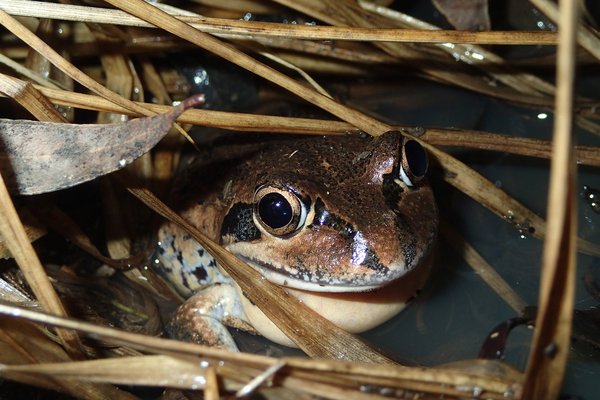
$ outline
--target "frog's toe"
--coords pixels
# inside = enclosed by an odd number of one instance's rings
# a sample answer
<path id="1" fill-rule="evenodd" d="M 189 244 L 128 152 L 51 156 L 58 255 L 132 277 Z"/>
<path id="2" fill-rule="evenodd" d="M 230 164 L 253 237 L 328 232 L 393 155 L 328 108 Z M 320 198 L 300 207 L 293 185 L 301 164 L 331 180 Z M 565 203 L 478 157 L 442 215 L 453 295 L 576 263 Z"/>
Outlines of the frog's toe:
<path id="1" fill-rule="evenodd" d="M 227 328 L 216 318 L 211 316 L 199 314 L 196 309 L 184 303 L 178 310 L 173 319 L 167 324 L 166 329 L 168 336 L 174 339 L 228 350 L 237 352 L 239 350 Z"/>
<path id="2" fill-rule="evenodd" d="M 171 337 L 184 341 L 238 351 L 236 344 L 224 324 L 243 329 L 250 329 L 242 305 L 233 286 L 228 284 L 217 284 L 208 287 L 186 300 L 177 310 L 174 317 L 167 326 L 167 331 Z"/>

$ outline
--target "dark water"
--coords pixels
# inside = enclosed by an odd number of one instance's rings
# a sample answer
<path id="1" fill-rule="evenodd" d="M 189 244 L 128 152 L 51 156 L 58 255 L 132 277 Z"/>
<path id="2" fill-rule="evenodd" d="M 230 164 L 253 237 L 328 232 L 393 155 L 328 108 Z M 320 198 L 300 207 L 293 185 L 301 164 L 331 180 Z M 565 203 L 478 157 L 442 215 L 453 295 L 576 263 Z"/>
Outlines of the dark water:
<path id="1" fill-rule="evenodd" d="M 476 357 L 484 338 L 500 322 L 516 315 L 442 240 L 440 244 L 437 268 L 422 296 L 399 316 L 364 336 L 395 357 L 429 365 Z M 372 98 L 390 98 L 387 92 L 399 98 L 399 103 L 413 105 L 408 109 L 395 107 L 393 103 L 377 105 L 373 99 L 368 106 L 379 114 L 397 122 L 432 127 L 455 127 L 546 139 L 551 139 L 553 118 L 549 111 L 525 109 L 461 90 L 424 82 L 402 84 L 402 90 L 392 87 L 380 89 Z M 523 234 L 514 227 L 458 191 L 440 183 L 435 178 L 437 198 L 443 218 L 449 221 L 506 280 L 527 304 L 537 305 L 538 287 L 543 242 Z M 539 215 L 545 216 L 549 171 L 549 161 L 483 151 L 452 150 L 454 154 Z M 592 400 L 600 391 L 600 383 L 596 378 L 600 372 L 599 353 L 590 347 L 575 345 L 571 352 L 564 391 Z M 580 167 L 578 177 L 579 232 L 581 237 L 596 243 L 600 243 L 600 216 L 583 200 L 583 185 L 600 188 L 600 176 L 595 169 Z M 578 262 L 576 309 L 596 308 L 598 304 L 584 288 L 583 277 L 586 272 L 599 277 L 600 259 L 579 254 Z M 532 331 L 521 327 L 511 337 L 506 360 L 520 369 L 525 368 Z M 598 138 L 578 129 L 578 142 L 598 145 Z"/>

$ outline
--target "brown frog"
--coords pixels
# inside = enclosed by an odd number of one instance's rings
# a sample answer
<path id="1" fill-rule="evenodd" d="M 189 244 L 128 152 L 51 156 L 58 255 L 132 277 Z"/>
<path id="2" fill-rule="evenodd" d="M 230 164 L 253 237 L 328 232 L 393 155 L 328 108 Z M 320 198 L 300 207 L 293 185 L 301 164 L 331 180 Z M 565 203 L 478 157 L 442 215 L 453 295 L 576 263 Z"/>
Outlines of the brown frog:
<path id="1" fill-rule="evenodd" d="M 264 278 L 283 286 L 309 306 L 337 325 L 351 332 L 361 332 L 376 326 L 397 314 L 422 286 L 430 270 L 432 248 L 436 237 L 438 220 L 434 196 L 424 177 L 427 167 L 427 155 L 417 141 L 406 139 L 396 131 L 374 138 L 361 136 L 319 137 L 272 141 L 247 153 L 232 166 L 230 162 L 211 165 L 201 162 L 189 167 L 174 192 L 175 206 L 187 220 L 260 272 Z M 158 257 L 164 272 L 182 295 L 189 298 L 179 309 L 169 325 L 170 333 L 179 338 L 235 350 L 236 346 L 224 325 L 259 333 L 276 342 L 290 346 L 294 345 L 257 307 L 250 303 L 228 275 L 224 273 L 206 251 L 186 233 L 168 222 L 160 229 Z"/>

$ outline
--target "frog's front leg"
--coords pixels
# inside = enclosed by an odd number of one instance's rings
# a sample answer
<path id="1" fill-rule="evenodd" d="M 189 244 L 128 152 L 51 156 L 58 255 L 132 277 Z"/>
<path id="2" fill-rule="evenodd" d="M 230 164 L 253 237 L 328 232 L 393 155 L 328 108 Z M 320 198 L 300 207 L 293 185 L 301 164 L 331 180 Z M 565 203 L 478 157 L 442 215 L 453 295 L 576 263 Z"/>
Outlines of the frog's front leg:
<path id="1" fill-rule="evenodd" d="M 188 299 L 178 308 L 173 318 L 167 325 L 167 331 L 170 336 L 176 339 L 214 347 L 222 348 L 232 351 L 239 351 L 225 325 L 255 333 L 254 329 L 248 322 L 241 303 L 235 289 L 231 284 L 221 283 L 205 288 Z"/>

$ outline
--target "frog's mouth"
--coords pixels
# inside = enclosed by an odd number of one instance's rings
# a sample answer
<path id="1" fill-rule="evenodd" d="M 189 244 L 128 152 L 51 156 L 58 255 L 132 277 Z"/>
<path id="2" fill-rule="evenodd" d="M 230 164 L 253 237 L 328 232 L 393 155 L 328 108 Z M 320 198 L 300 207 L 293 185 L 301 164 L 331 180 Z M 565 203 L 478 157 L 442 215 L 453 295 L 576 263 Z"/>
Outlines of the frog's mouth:
<path id="1" fill-rule="evenodd" d="M 257 271 L 264 277 L 271 282 L 286 287 L 315 292 L 328 292 L 332 293 L 355 292 L 363 292 L 375 290 L 392 282 L 404 274 L 402 273 L 397 274 L 398 276 L 379 275 L 354 277 L 353 279 L 349 279 L 326 277 L 320 277 L 308 271 L 302 270 L 296 270 L 295 274 L 281 269 L 266 262 L 240 255 L 236 255 L 241 259 Z"/>

